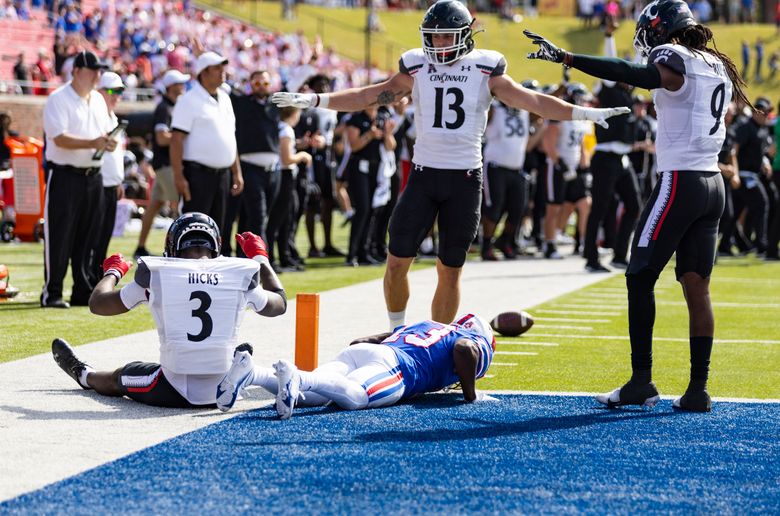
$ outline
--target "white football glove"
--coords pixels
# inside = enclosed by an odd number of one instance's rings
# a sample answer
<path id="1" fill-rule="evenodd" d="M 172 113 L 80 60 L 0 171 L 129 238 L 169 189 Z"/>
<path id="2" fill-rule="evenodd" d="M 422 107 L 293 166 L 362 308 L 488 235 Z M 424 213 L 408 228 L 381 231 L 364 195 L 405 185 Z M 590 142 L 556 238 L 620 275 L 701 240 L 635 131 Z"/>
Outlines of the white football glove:
<path id="1" fill-rule="evenodd" d="M 492 396 L 486 394 L 482 392 L 477 392 L 476 394 L 476 398 L 473 402 L 473 403 L 484 402 L 495 402 L 499 401 L 498 399 Z"/>
<path id="2" fill-rule="evenodd" d="M 609 124 L 606 119 L 616 116 L 627 114 L 631 112 L 630 108 L 626 107 L 600 108 L 594 108 L 579 106 L 574 106 L 572 113 L 572 120 L 589 120 L 605 128 L 609 128 Z"/>
<path id="3" fill-rule="evenodd" d="M 283 92 L 277 92 L 272 95 L 270 101 L 279 107 L 286 107 L 291 106 L 302 109 L 317 106 L 317 94 L 306 94 Z"/>

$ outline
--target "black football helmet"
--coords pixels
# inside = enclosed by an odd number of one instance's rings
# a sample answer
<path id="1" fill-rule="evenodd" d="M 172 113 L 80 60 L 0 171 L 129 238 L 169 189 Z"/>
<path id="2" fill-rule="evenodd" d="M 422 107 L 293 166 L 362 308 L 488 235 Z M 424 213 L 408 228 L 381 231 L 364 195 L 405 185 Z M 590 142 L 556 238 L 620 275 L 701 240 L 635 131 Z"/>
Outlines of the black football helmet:
<path id="1" fill-rule="evenodd" d="M 182 250 L 192 247 L 204 247 L 210 250 L 212 258 L 216 258 L 219 254 L 221 247 L 221 241 L 220 230 L 215 221 L 207 215 L 197 212 L 190 212 L 182 215 L 173 222 L 169 228 L 166 236 L 164 253 L 164 257 L 179 257 Z"/>
<path id="2" fill-rule="evenodd" d="M 642 55 L 647 57 L 653 48 L 669 42 L 674 33 L 684 28 L 697 24 L 687 3 L 683 0 L 654 0 L 643 9 L 637 22 L 634 40 L 634 48 Z"/>
<path id="3" fill-rule="evenodd" d="M 423 50 L 430 64 L 451 64 L 470 52 L 474 47 L 472 27 L 474 20 L 467 8 L 459 0 L 440 0 L 431 6 L 427 11 L 419 29 L 421 34 Z M 438 48 L 433 45 L 433 34 L 450 34 L 454 37 L 452 45 Z"/>
<path id="4" fill-rule="evenodd" d="M 578 105 L 582 105 L 590 99 L 590 94 L 587 88 L 584 84 L 576 82 L 568 84 L 566 88 L 566 100 L 574 104 Z"/>
<path id="5" fill-rule="evenodd" d="M 524 80 L 521 84 L 524 88 L 529 89 L 533 91 L 539 91 L 540 89 L 540 84 L 537 80 L 533 79 L 526 79 L 528 80 Z"/>

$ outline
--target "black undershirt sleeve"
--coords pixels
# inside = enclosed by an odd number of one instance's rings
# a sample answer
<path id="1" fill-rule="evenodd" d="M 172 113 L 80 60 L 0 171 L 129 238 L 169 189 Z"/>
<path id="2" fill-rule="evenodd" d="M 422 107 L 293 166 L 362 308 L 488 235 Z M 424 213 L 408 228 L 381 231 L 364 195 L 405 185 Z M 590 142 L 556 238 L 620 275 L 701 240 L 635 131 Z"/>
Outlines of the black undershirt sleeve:
<path id="1" fill-rule="evenodd" d="M 655 64 L 639 64 L 616 58 L 573 54 L 570 66 L 591 75 L 605 80 L 624 83 L 647 89 L 656 89 L 661 87 L 661 76 Z"/>

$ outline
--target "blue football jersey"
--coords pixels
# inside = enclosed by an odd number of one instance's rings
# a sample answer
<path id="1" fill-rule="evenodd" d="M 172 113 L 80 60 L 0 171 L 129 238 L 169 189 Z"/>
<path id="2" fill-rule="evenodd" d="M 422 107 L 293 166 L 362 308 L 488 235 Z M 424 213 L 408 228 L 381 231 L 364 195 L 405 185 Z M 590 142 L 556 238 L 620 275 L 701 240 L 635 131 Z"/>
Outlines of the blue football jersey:
<path id="1" fill-rule="evenodd" d="M 424 321 L 413 325 L 398 328 L 392 335 L 385 339 L 382 343 L 391 347 L 398 358 L 405 388 L 404 398 L 425 392 L 433 392 L 458 382 L 459 378 L 455 372 L 452 353 L 457 339 L 465 338 L 478 344 L 480 355 L 475 378 L 481 378 L 486 373 L 492 359 L 493 351 L 490 343 L 481 335 L 455 325 L 449 325 L 431 321 Z"/>

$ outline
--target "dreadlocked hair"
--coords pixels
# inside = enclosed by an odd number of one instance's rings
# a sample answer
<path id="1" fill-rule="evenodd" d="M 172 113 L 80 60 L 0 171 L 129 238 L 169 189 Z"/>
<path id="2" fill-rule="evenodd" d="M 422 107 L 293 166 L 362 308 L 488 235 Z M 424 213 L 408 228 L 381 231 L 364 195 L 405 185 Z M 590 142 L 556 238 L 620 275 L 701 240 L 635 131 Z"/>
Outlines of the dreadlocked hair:
<path id="1" fill-rule="evenodd" d="M 733 86 L 733 95 L 754 110 L 755 108 L 746 96 L 743 90 L 746 84 L 738 71 L 736 66 L 732 60 L 725 54 L 718 50 L 714 40 L 712 31 L 707 27 L 700 24 L 690 26 L 686 27 L 672 34 L 670 39 L 676 40 L 680 44 L 695 52 L 710 54 L 720 59 L 723 63 Z M 712 42 L 713 48 L 707 46 L 708 42 Z"/>

